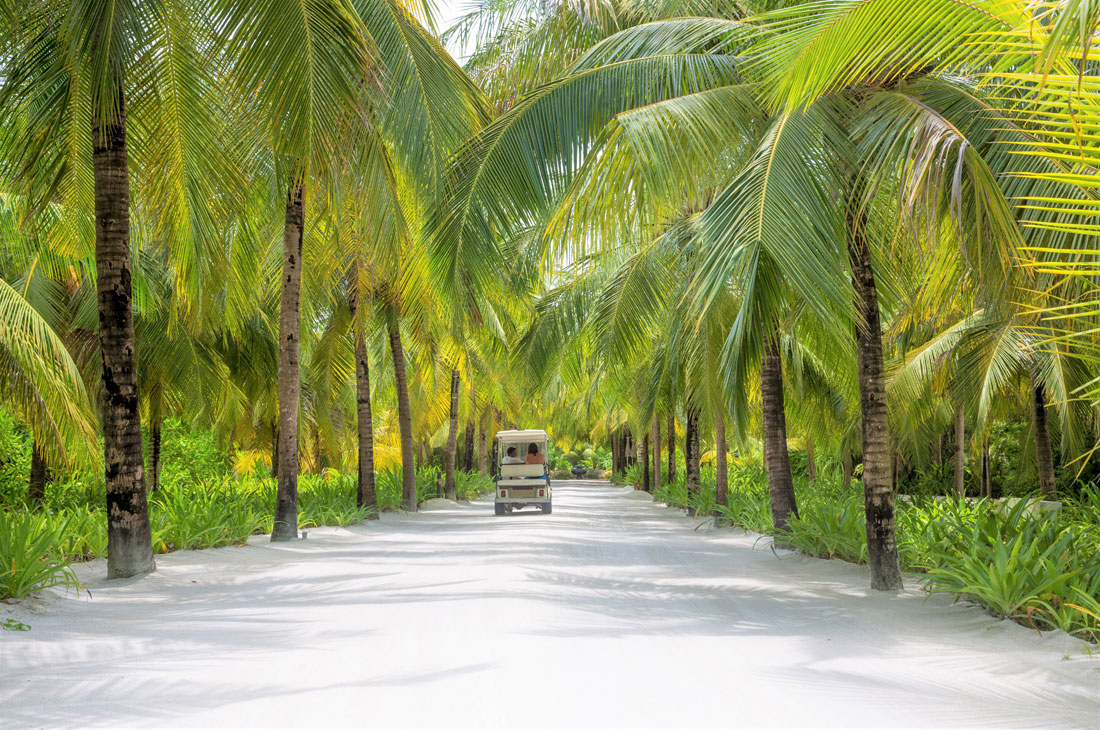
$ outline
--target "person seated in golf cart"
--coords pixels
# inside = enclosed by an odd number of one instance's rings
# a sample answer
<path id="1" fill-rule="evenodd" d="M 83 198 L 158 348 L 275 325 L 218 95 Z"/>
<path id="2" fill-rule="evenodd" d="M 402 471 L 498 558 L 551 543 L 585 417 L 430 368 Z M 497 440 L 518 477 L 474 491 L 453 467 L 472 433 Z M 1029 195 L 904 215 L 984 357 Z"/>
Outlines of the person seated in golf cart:
<path id="1" fill-rule="evenodd" d="M 527 464 L 546 464 L 546 458 L 545 454 L 540 454 L 536 443 L 530 443 L 528 447 L 528 452 L 524 462 Z"/>
<path id="2" fill-rule="evenodd" d="M 517 456 L 517 450 L 515 446 L 509 446 L 505 455 L 502 461 L 502 465 L 522 464 L 526 462 Z"/>

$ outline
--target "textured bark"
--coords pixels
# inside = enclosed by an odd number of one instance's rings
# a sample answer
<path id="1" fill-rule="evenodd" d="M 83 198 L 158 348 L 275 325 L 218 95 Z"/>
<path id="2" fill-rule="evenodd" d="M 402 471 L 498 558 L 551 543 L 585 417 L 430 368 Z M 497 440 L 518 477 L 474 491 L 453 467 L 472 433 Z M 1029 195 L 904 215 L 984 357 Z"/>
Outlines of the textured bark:
<path id="1" fill-rule="evenodd" d="M 863 233 L 865 222 L 861 213 L 862 197 L 855 191 L 848 202 L 848 252 L 852 272 L 857 326 L 857 361 L 862 423 L 863 457 L 863 475 L 869 563 L 872 589 L 894 591 L 902 588 L 895 531 L 894 502 L 890 469 L 890 445 L 879 309 L 876 286 L 869 245 Z"/>
<path id="2" fill-rule="evenodd" d="M 650 472 L 649 445 L 649 436 L 647 433 L 643 438 L 641 446 L 641 460 L 643 465 L 642 474 L 642 481 L 641 488 L 647 492 L 651 491 Z"/>
<path id="3" fill-rule="evenodd" d="M 373 439 L 373 416 L 372 412 L 369 357 L 361 324 L 357 323 L 355 327 L 356 394 L 357 434 L 357 506 L 370 509 L 368 519 L 378 519 L 374 466 Z M 355 320 L 358 306 L 358 296 L 354 292 L 349 299 L 352 318 Z M 356 269 L 352 286 L 358 288 L 358 273 Z"/>
<path id="4" fill-rule="evenodd" d="M 724 416 L 720 410 L 716 414 L 715 425 L 716 469 L 716 504 L 720 506 L 728 506 L 728 465 L 727 461 L 728 449 Z"/>
<path id="5" fill-rule="evenodd" d="M 499 467 L 501 459 L 499 448 L 500 443 L 499 440 L 494 438 L 492 444 L 490 462 L 490 475 L 493 479 L 499 476 Z"/>
<path id="6" fill-rule="evenodd" d="M 965 494 L 965 433 L 964 414 L 961 405 L 956 405 L 954 426 L 955 432 L 954 477 L 954 493 L 957 498 L 963 498 Z"/>
<path id="7" fill-rule="evenodd" d="M 660 431 L 659 420 L 655 414 L 651 429 L 650 436 L 650 446 L 652 462 L 652 491 L 656 492 L 661 487 L 661 471 L 660 464 L 661 460 L 660 439 Z"/>
<path id="8" fill-rule="evenodd" d="M 817 479 L 817 472 L 814 447 L 814 441 L 812 436 L 808 436 L 805 441 L 806 445 L 807 460 L 808 478 L 811 483 L 816 483 Z"/>
<path id="9" fill-rule="evenodd" d="M 29 477 L 28 502 L 33 505 L 39 505 L 45 497 L 47 474 L 46 463 L 37 441 L 33 441 Z"/>
<path id="10" fill-rule="evenodd" d="M 686 412 L 685 429 L 686 433 L 685 444 L 685 471 L 686 485 L 690 506 L 690 500 L 700 492 L 700 465 L 699 412 L 689 397 Z M 689 506 L 687 512 L 694 517 L 696 513 L 695 507 Z"/>
<path id="11" fill-rule="evenodd" d="M 145 483 L 132 306 L 128 162 L 125 102 L 121 89 L 117 92 L 115 108 L 106 118 L 93 118 L 92 141 L 95 208 L 97 293 L 103 393 L 102 419 L 105 455 L 106 504 L 108 517 L 108 578 L 123 578 L 155 571 Z"/>
<path id="12" fill-rule="evenodd" d="M 447 441 L 444 452 L 444 461 L 445 481 L 444 490 L 447 499 L 456 500 L 455 463 L 456 459 L 460 379 L 458 369 L 453 367 L 451 380 L 450 397 L 449 426 Z"/>
<path id="13" fill-rule="evenodd" d="M 396 316 L 391 315 L 388 322 L 389 336 L 395 376 L 395 386 L 397 391 L 398 411 L 402 460 L 402 489 L 407 511 L 417 512 L 414 457 L 414 445 L 410 404 L 407 383 L 406 366 L 402 342 Z"/>
<path id="14" fill-rule="evenodd" d="M 287 195 L 285 212 L 279 336 L 278 385 L 279 419 L 279 458 L 276 505 L 271 541 L 288 541 L 298 538 L 297 484 L 299 471 L 298 436 L 298 423 L 300 392 L 299 353 L 300 321 L 300 298 L 304 225 L 304 184 L 297 180 Z"/>
<path id="15" fill-rule="evenodd" d="M 1043 499 L 1048 500 L 1055 500 L 1057 496 L 1052 449 L 1049 426 L 1046 411 L 1045 389 L 1041 382 L 1032 371 L 1031 376 L 1031 403 L 1034 425 L 1037 465 L 1040 488 Z"/>
<path id="16" fill-rule="evenodd" d="M 675 426 L 675 415 L 670 411 L 667 422 L 667 438 L 668 460 L 668 470 L 667 477 L 670 484 L 674 484 L 676 480 L 676 449 Z"/>
<path id="17" fill-rule="evenodd" d="M 763 416 L 765 451 L 765 464 L 768 475 L 770 502 L 774 525 L 778 533 L 787 532 L 789 517 L 798 515 L 790 464 L 786 429 L 781 356 L 776 325 L 770 322 L 763 328 L 763 351 L 761 369 L 761 393 Z M 783 544 L 783 540 L 777 538 L 777 544 Z"/>

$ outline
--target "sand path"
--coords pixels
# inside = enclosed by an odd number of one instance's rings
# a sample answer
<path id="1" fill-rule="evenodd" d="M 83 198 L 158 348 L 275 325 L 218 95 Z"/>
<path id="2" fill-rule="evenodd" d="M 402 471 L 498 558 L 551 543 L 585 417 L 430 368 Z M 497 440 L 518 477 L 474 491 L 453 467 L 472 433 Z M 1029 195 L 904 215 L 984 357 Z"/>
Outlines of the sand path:
<path id="1" fill-rule="evenodd" d="M 897 597 L 871 593 L 864 567 L 794 556 L 777 559 L 765 542 L 737 530 L 693 531 L 696 522 L 628 490 L 595 483 L 561 482 L 555 491 L 555 513 L 493 517 L 491 502 L 386 519 L 356 528 L 311 530 L 307 540 L 275 546 L 258 536 L 246 547 L 162 555 L 152 577 L 107 583 L 102 561 L 79 567 L 94 599 L 49 597 L 0 610 L 34 626 L 30 633 L 0 632 L 0 727 L 44 727 L 426 726 L 431 727 L 1100 727 L 1100 663 L 1066 634 L 1039 634 L 938 597 L 926 601 L 914 585 Z"/>

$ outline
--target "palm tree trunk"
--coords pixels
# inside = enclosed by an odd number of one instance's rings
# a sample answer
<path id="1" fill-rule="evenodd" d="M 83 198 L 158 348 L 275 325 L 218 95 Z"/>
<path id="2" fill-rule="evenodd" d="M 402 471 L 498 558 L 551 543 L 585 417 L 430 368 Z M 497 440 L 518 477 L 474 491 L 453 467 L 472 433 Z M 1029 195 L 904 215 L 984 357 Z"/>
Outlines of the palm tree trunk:
<path id="1" fill-rule="evenodd" d="M 782 373 L 782 362 L 776 325 L 769 321 L 763 328 L 763 351 L 761 369 L 761 394 L 764 426 L 765 464 L 768 473 L 769 493 L 773 522 L 777 533 L 776 544 L 781 546 L 786 543 L 781 536 L 789 530 L 788 523 L 790 517 L 798 514 L 792 479 L 787 441 Z"/>
<path id="2" fill-rule="evenodd" d="M 482 414 L 479 425 L 478 454 L 478 467 L 480 472 L 483 476 L 487 476 L 488 472 L 487 445 L 487 434 L 489 415 L 488 408 Z"/>
<path id="3" fill-rule="evenodd" d="M 641 487 L 643 491 L 651 492 L 650 471 L 649 446 L 649 434 L 647 433 L 643 438 L 641 446 L 641 459 L 643 464 L 642 475 L 642 482 Z"/>
<path id="4" fill-rule="evenodd" d="M 476 412 L 476 395 L 475 386 L 471 378 L 470 389 L 470 414 L 466 423 L 466 429 L 463 468 L 468 471 L 472 471 L 474 467 L 475 420 L 474 415 Z"/>
<path id="5" fill-rule="evenodd" d="M 132 306 L 128 160 L 125 100 L 120 85 L 112 111 L 94 114 L 92 132 L 96 241 L 96 270 L 103 394 L 102 420 L 105 456 L 106 503 L 108 519 L 108 578 L 123 578 L 155 571 L 145 484 Z"/>
<path id="6" fill-rule="evenodd" d="M 46 463 L 36 439 L 32 444 L 32 451 L 29 477 L 28 502 L 32 505 L 38 506 L 45 498 L 47 471 Z"/>
<path id="7" fill-rule="evenodd" d="M 955 426 L 954 485 L 955 496 L 961 500 L 965 496 L 965 434 L 964 413 L 961 405 L 956 405 L 955 418 Z"/>
<path id="8" fill-rule="evenodd" d="M 161 485 L 160 477 L 162 466 L 162 420 L 159 414 L 154 416 L 150 431 L 150 491 L 155 492 L 159 490 Z"/>
<path id="9" fill-rule="evenodd" d="M 857 320 L 857 362 L 862 422 L 863 456 L 863 474 L 868 552 L 872 589 L 894 591 L 902 588 L 895 529 L 894 496 L 891 484 L 889 427 L 886 398 L 880 318 L 876 284 L 869 245 L 864 235 L 865 219 L 861 212 L 862 196 L 855 192 L 848 202 L 848 252 L 852 274 Z M 852 186 L 857 191 L 861 186 Z"/>
<path id="10" fill-rule="evenodd" d="M 814 441 L 812 436 L 808 436 L 806 440 L 807 466 L 808 470 L 808 478 L 811 483 L 816 483 L 817 479 L 817 473 L 814 448 Z"/>
<path id="11" fill-rule="evenodd" d="M 854 471 L 851 452 L 846 446 L 844 450 L 842 462 L 843 475 L 842 476 L 843 482 L 842 486 L 846 489 L 850 486 Z"/>
<path id="12" fill-rule="evenodd" d="M 727 507 L 729 503 L 728 496 L 728 448 L 724 416 L 719 408 L 716 416 L 715 423 L 716 469 L 716 504 L 723 507 Z"/>
<path id="13" fill-rule="evenodd" d="M 358 295 L 353 292 L 349 299 L 355 334 L 356 387 L 357 441 L 358 466 L 357 471 L 357 506 L 369 509 L 368 519 L 378 519 L 377 502 L 374 474 L 373 431 L 369 358 L 365 340 L 364 327 L 356 319 L 358 304 Z M 352 286 L 357 289 L 358 285 L 358 271 L 352 277 Z"/>
<path id="14" fill-rule="evenodd" d="M 689 396 L 688 400 L 685 427 L 686 432 L 685 445 L 685 471 L 686 485 L 689 502 L 688 512 L 692 517 L 697 515 L 696 509 L 692 504 L 692 499 L 700 493 L 700 449 L 698 424 L 699 420 L 699 412 Z"/>
<path id="15" fill-rule="evenodd" d="M 460 380 L 458 369 L 453 367 L 452 372 L 450 395 L 449 430 L 444 455 L 445 487 L 445 494 L 447 499 L 456 500 L 455 466 L 457 446 L 458 412 Z"/>
<path id="16" fill-rule="evenodd" d="M 983 440 L 982 456 L 981 463 L 981 482 L 982 480 L 981 495 L 988 499 L 992 497 L 991 480 L 989 458 L 989 441 L 987 435 Z"/>
<path id="17" fill-rule="evenodd" d="M 661 484 L 660 455 L 660 429 L 659 420 L 655 414 L 652 425 L 650 436 L 650 444 L 652 463 L 652 491 L 655 492 L 660 489 Z"/>
<path id="18" fill-rule="evenodd" d="M 1032 370 L 1031 377 L 1031 402 L 1035 435 L 1037 465 L 1040 488 L 1043 499 L 1048 500 L 1053 500 L 1057 498 L 1051 440 L 1046 410 L 1046 403 L 1044 386 Z"/>
<path id="19" fill-rule="evenodd" d="M 396 315 L 391 313 L 388 323 L 390 341 L 395 377 L 395 386 L 397 391 L 398 411 L 402 460 L 402 489 L 407 511 L 417 512 L 414 455 L 414 447 L 412 429 L 411 413 L 407 383 L 405 357 Z"/>
<path id="20" fill-rule="evenodd" d="M 297 480 L 299 471 L 298 438 L 298 424 L 300 389 L 299 356 L 300 316 L 299 305 L 300 297 L 304 224 L 304 181 L 297 180 L 287 195 L 284 227 L 283 260 L 280 312 L 278 380 L 279 424 L 279 459 L 276 506 L 271 541 L 286 541 L 297 539 Z"/>
<path id="21" fill-rule="evenodd" d="M 273 424 L 272 429 L 271 462 L 271 473 L 273 478 L 277 480 L 278 476 L 279 448 L 278 450 L 278 428 L 276 424 Z"/>
<path id="22" fill-rule="evenodd" d="M 670 484 L 674 484 L 676 479 L 676 450 L 675 427 L 675 415 L 670 411 L 667 422 L 668 462 L 668 480 Z"/>

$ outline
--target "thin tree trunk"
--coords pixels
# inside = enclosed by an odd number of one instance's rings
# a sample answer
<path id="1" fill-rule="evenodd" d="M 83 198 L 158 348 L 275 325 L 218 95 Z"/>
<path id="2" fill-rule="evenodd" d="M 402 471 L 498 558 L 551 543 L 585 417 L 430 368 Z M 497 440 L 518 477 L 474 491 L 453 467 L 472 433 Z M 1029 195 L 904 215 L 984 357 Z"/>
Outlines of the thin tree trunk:
<path id="1" fill-rule="evenodd" d="M 272 478 L 277 480 L 278 476 L 279 450 L 278 445 L 279 440 L 278 435 L 278 429 L 277 425 L 273 424 L 272 429 L 271 462 L 271 472 Z"/>
<path id="2" fill-rule="evenodd" d="M 499 451 L 500 440 L 494 438 L 492 442 L 490 461 L 490 477 L 496 479 L 499 475 L 499 467 L 501 459 Z"/>
<path id="3" fill-rule="evenodd" d="M 956 497 L 962 499 L 965 495 L 965 436 L 964 413 L 961 405 L 956 405 L 955 418 L 955 426 L 954 483 L 954 493 Z"/>
<path id="4" fill-rule="evenodd" d="M 727 507 L 729 503 L 728 496 L 728 448 L 724 416 L 719 408 L 716 416 L 715 423 L 716 469 L 716 504 L 723 507 Z"/>
<path id="5" fill-rule="evenodd" d="M 411 512 L 417 512 L 414 454 L 411 413 L 406 375 L 406 365 L 400 333 L 396 315 L 390 314 L 388 323 L 389 335 L 394 368 L 397 394 L 402 461 L 402 488 L 407 510 Z"/>
<path id="6" fill-rule="evenodd" d="M 484 476 L 488 476 L 487 439 L 487 435 L 486 431 L 489 427 L 489 411 L 487 407 L 481 417 L 479 425 L 478 452 L 478 468 L 480 473 Z"/>
<path id="7" fill-rule="evenodd" d="M 38 506 L 45 498 L 47 471 L 46 463 L 36 439 L 32 444 L 32 448 L 28 494 L 28 501 L 31 505 Z"/>
<path id="8" fill-rule="evenodd" d="M 115 108 L 104 119 L 96 112 L 92 127 L 93 167 L 95 207 L 97 289 L 103 393 L 102 425 L 104 438 L 106 501 L 108 520 L 108 578 L 123 578 L 155 571 L 144 474 L 132 304 L 129 207 L 130 201 L 125 100 L 120 86 L 117 91 Z"/>
<path id="9" fill-rule="evenodd" d="M 854 472 L 851 451 L 845 446 L 842 460 L 843 476 L 843 486 L 846 490 L 850 485 Z"/>
<path id="10" fill-rule="evenodd" d="M 661 474 L 660 463 L 661 459 L 660 442 L 660 431 L 659 420 L 655 414 L 651 428 L 650 439 L 650 446 L 652 462 L 652 491 L 655 492 L 660 489 L 661 483 Z"/>
<path id="11" fill-rule="evenodd" d="M 449 429 L 444 454 L 445 488 L 446 499 L 456 500 L 455 460 L 457 447 L 458 411 L 459 399 L 460 377 L 457 368 L 452 368 L 450 395 Z"/>
<path id="12" fill-rule="evenodd" d="M 687 492 L 689 501 L 688 514 L 696 517 L 697 512 L 691 501 L 700 493 L 700 465 L 699 412 L 689 396 L 687 406 L 687 411 L 685 423 L 686 436 L 685 443 L 685 472 Z"/>
<path id="13" fill-rule="evenodd" d="M 934 456 L 934 461 L 937 466 L 943 465 L 943 454 L 944 436 L 942 432 L 938 435 L 936 449 Z"/>
<path id="14" fill-rule="evenodd" d="M 475 421 L 474 415 L 477 413 L 476 404 L 476 395 L 475 386 L 471 378 L 470 389 L 470 413 L 466 425 L 466 436 L 463 466 L 468 471 L 472 471 L 474 467 Z"/>
<path id="15" fill-rule="evenodd" d="M 1057 496 L 1052 449 L 1049 427 L 1046 411 L 1046 403 L 1044 386 L 1032 370 L 1031 377 L 1031 400 L 1035 437 L 1037 466 L 1040 488 L 1043 499 L 1048 500 L 1055 500 Z"/>
<path id="16" fill-rule="evenodd" d="M 808 478 L 811 483 L 816 483 L 817 479 L 817 472 L 814 448 L 814 440 L 812 436 L 808 436 L 806 440 L 807 466 L 808 470 Z"/>
<path id="17" fill-rule="evenodd" d="M 649 446 L 649 436 L 647 432 L 643 438 L 641 444 L 641 460 L 643 465 L 642 472 L 642 482 L 641 487 L 643 491 L 651 492 L 650 471 Z"/>
<path id="18" fill-rule="evenodd" d="M 668 459 L 668 480 L 670 485 L 675 483 L 676 479 L 676 449 L 675 426 L 675 415 L 670 411 L 667 422 L 667 437 Z"/>
<path id="19" fill-rule="evenodd" d="M 992 497 L 991 483 L 989 467 L 989 441 L 987 435 L 983 440 L 982 456 L 981 463 L 981 477 L 982 485 L 981 492 L 984 497 L 988 499 Z"/>
<path id="20" fill-rule="evenodd" d="M 857 361 L 862 423 L 863 453 L 863 475 L 869 563 L 872 589 L 896 591 L 902 588 L 895 529 L 894 502 L 890 470 L 890 443 L 878 297 L 869 244 L 864 236 L 865 218 L 860 211 L 864 201 L 858 191 L 863 187 L 855 185 L 848 203 L 848 252 L 851 266 L 857 318 Z"/>
<path id="21" fill-rule="evenodd" d="M 353 290 L 349 300 L 355 335 L 357 444 L 357 506 L 369 509 L 368 519 L 378 519 L 377 502 L 374 469 L 373 436 L 373 420 L 371 400 L 370 369 L 369 357 L 365 341 L 365 334 L 362 322 L 357 319 L 359 278 L 357 266 L 351 278 Z"/>
<path id="22" fill-rule="evenodd" d="M 304 182 L 296 180 L 287 198 L 285 215 L 279 337 L 278 389 L 279 411 L 279 459 L 277 497 L 271 541 L 286 541 L 297 539 L 297 483 L 299 471 L 298 428 L 300 389 L 299 354 L 300 320 L 299 302 L 300 298 L 304 225 Z"/>
<path id="23" fill-rule="evenodd" d="M 162 419 L 158 414 L 154 416 L 150 431 L 150 491 L 155 492 L 159 490 L 161 485 L 160 477 L 162 468 Z"/>
<path id="24" fill-rule="evenodd" d="M 774 322 L 767 322 L 763 329 L 763 350 L 761 368 L 761 394 L 764 426 L 765 464 L 768 474 L 770 502 L 774 525 L 777 533 L 776 544 L 780 546 L 786 545 L 782 535 L 789 530 L 788 523 L 790 517 L 798 514 L 787 444 L 781 353 L 779 349 L 778 331 Z"/>

